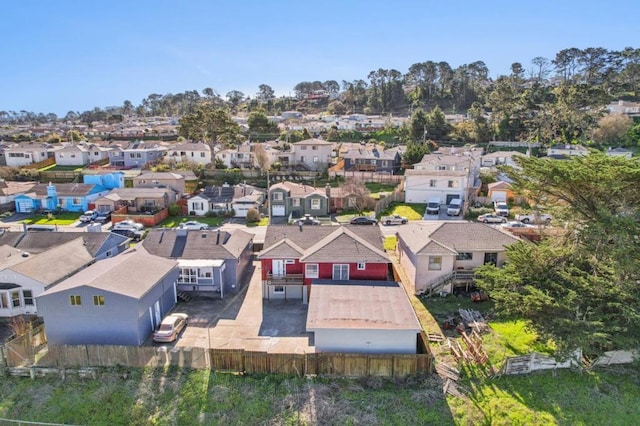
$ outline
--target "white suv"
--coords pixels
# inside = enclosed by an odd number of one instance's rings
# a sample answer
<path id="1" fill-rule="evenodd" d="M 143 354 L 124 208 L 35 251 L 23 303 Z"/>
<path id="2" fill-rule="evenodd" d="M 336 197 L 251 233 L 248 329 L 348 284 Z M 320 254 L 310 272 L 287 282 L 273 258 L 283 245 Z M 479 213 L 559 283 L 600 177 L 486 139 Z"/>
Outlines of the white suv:
<path id="1" fill-rule="evenodd" d="M 138 223 L 131 220 L 124 220 L 126 221 L 117 222 L 117 223 L 113 225 L 112 229 L 115 230 L 129 230 L 140 231 L 144 229 L 144 225 Z"/>

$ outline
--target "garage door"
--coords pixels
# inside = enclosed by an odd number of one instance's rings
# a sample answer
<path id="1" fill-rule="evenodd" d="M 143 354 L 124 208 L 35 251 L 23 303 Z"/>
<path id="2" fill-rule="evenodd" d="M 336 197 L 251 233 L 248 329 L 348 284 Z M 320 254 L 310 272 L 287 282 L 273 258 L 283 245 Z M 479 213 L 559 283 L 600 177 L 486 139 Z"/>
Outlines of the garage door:
<path id="1" fill-rule="evenodd" d="M 21 213 L 28 213 L 33 211 L 33 203 L 30 201 L 18 201 L 17 204 L 17 211 Z"/>
<path id="2" fill-rule="evenodd" d="M 275 216 L 285 216 L 285 206 L 283 205 L 275 205 L 273 206 L 272 207 L 272 215 Z"/>
<path id="3" fill-rule="evenodd" d="M 247 213 L 250 207 L 248 207 L 245 205 L 234 205 L 233 209 L 235 213 L 235 217 L 246 217 L 247 215 Z"/>

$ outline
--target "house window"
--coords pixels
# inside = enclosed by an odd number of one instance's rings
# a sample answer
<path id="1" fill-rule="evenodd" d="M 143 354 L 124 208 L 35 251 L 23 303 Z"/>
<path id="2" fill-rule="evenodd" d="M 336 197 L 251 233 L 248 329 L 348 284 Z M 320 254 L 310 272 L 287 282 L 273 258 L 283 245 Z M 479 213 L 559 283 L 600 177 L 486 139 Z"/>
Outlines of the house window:
<path id="1" fill-rule="evenodd" d="M 156 203 L 155 200 L 144 200 L 144 206 L 149 207 L 155 207 Z"/>
<path id="2" fill-rule="evenodd" d="M 349 265 L 347 264 L 334 264 L 333 267 L 333 279 L 336 280 L 348 280 L 349 278 Z"/>
<path id="3" fill-rule="evenodd" d="M 286 259 L 285 261 L 284 259 L 284 264 L 295 264 L 295 260 L 291 259 Z"/>
<path id="4" fill-rule="evenodd" d="M 314 156 L 313 158 L 313 162 L 315 163 L 319 162 L 319 158 L 318 156 Z"/>
<path id="5" fill-rule="evenodd" d="M 198 270 L 195 268 L 180 268 L 180 273 L 178 279 L 178 283 L 196 283 L 197 281 L 197 276 Z"/>
<path id="6" fill-rule="evenodd" d="M 7 308 L 9 307 L 8 302 L 7 295 L 5 292 L 1 292 L 3 293 L 0 293 L 0 308 Z"/>
<path id="7" fill-rule="evenodd" d="M 129 154 L 130 158 L 135 158 L 135 154 L 133 153 L 131 153 Z"/>
<path id="8" fill-rule="evenodd" d="M 300 199 L 296 198 L 292 199 L 292 206 L 295 207 L 299 207 L 300 205 Z"/>
<path id="9" fill-rule="evenodd" d="M 136 158 L 141 158 L 141 153 L 136 153 Z"/>
<path id="10" fill-rule="evenodd" d="M 201 152 L 200 155 L 201 158 L 205 158 L 205 153 L 203 152 Z"/>
<path id="11" fill-rule="evenodd" d="M 447 170 L 447 169 L 446 165 L 438 165 L 438 170 L 441 171 Z"/>
<path id="12" fill-rule="evenodd" d="M 307 150 L 307 146 L 301 146 L 301 150 Z"/>
<path id="13" fill-rule="evenodd" d="M 357 270 L 365 270 L 366 268 L 366 263 L 362 262 L 359 262 L 357 265 Z"/>
<path id="14" fill-rule="evenodd" d="M 75 154 L 71 154 L 70 156 L 71 158 L 75 158 Z"/>
<path id="15" fill-rule="evenodd" d="M 274 192 L 272 195 L 274 201 L 282 201 L 283 199 L 283 193 L 281 192 Z"/>
<path id="16" fill-rule="evenodd" d="M 312 150 L 318 150 L 318 147 L 316 146 L 312 146 Z"/>
<path id="17" fill-rule="evenodd" d="M 22 291 L 23 295 L 23 298 L 25 306 L 33 306 L 34 304 L 33 294 L 31 290 L 24 290 Z"/>
<path id="18" fill-rule="evenodd" d="M 97 152 L 96 150 L 93 154 L 95 155 L 93 156 L 98 156 L 99 154 L 98 150 Z"/>
<path id="19" fill-rule="evenodd" d="M 82 199 L 80 198 L 73 198 L 72 200 L 72 204 L 76 206 L 81 205 L 82 203 Z"/>
<path id="20" fill-rule="evenodd" d="M 468 260 L 472 260 L 473 255 L 471 254 L 473 253 L 465 252 L 460 252 L 462 253 L 458 253 L 456 257 L 456 260 L 463 261 Z"/>
<path id="21" fill-rule="evenodd" d="M 284 286 L 274 286 L 273 288 L 273 292 L 276 293 L 284 293 L 285 289 L 284 290 Z"/>
<path id="22" fill-rule="evenodd" d="M 436 187 L 436 185 L 437 181 L 435 179 L 431 179 L 429 182 L 429 186 L 432 187 Z"/>
<path id="23" fill-rule="evenodd" d="M 21 306 L 20 299 L 20 292 L 18 291 L 12 291 L 11 294 L 12 306 L 15 307 L 19 307 Z"/>
<path id="24" fill-rule="evenodd" d="M 437 256 L 431 256 L 433 257 L 429 257 L 428 270 L 441 270 L 442 268 L 442 257 Z"/>
<path id="25" fill-rule="evenodd" d="M 312 199 L 311 202 L 311 209 L 315 210 L 319 210 L 321 207 L 321 200 L 319 199 Z"/>
<path id="26" fill-rule="evenodd" d="M 305 267 L 305 274 L 306 278 L 318 278 L 319 276 L 319 268 L 318 264 L 306 264 Z"/>
<path id="27" fill-rule="evenodd" d="M 448 186 L 449 188 L 453 188 L 457 187 L 457 181 L 451 180 L 448 181 Z"/>
<path id="28" fill-rule="evenodd" d="M 73 306 L 77 306 L 81 305 L 81 296 L 79 295 L 70 295 L 70 304 Z"/>
<path id="29" fill-rule="evenodd" d="M 102 295 L 94 295 L 93 298 L 93 304 L 97 306 L 104 306 L 105 302 L 104 296 Z"/>
<path id="30" fill-rule="evenodd" d="M 301 156 L 300 158 L 300 162 L 304 163 L 306 160 L 305 161 L 305 156 Z"/>

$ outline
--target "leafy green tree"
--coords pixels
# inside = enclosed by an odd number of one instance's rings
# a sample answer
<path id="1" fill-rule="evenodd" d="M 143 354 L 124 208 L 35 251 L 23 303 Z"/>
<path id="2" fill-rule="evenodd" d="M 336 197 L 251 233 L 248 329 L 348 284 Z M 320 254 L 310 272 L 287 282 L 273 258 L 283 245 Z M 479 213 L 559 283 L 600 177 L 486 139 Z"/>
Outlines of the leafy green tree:
<path id="1" fill-rule="evenodd" d="M 424 156 L 424 155 L 429 153 L 429 149 L 425 143 L 421 142 L 410 142 L 407 144 L 407 148 L 403 156 L 403 160 L 407 165 L 411 165 L 420 162 Z"/>
<path id="2" fill-rule="evenodd" d="M 241 134 L 239 125 L 232 120 L 230 115 L 225 110 L 207 105 L 203 104 L 196 107 L 193 113 L 183 115 L 179 122 L 178 131 L 179 135 L 191 140 L 197 140 L 204 141 L 211 144 L 220 143 L 224 145 L 240 142 L 243 138 Z"/>
<path id="3" fill-rule="evenodd" d="M 271 121 L 263 110 L 259 110 L 253 111 L 249 114 L 247 121 L 250 133 L 267 133 L 278 134 L 278 126 L 276 122 Z"/>
<path id="4" fill-rule="evenodd" d="M 450 125 L 446 122 L 446 118 L 444 113 L 437 104 L 426 116 L 426 130 L 428 135 L 430 139 L 439 140 L 444 140 L 448 139 L 448 134 L 450 130 Z"/>
<path id="5" fill-rule="evenodd" d="M 567 225 L 565 237 L 547 238 L 537 245 L 520 243 L 508 248 L 506 266 L 500 269 L 484 265 L 478 273 L 478 285 L 489 292 L 496 301 L 496 310 L 504 315 L 525 317 L 542 337 L 552 339 L 561 351 L 567 351 L 580 347 L 589 354 L 598 354 L 605 350 L 637 348 L 640 336 L 640 211 L 640 195 L 637 189 L 640 182 L 640 162 L 635 159 L 607 156 L 602 153 L 594 152 L 586 156 L 572 158 L 565 161 L 556 161 L 546 158 L 516 157 L 517 167 L 501 168 L 514 180 L 513 189 L 531 198 L 539 205 L 555 206 L 556 220 L 563 219 Z"/>
<path id="6" fill-rule="evenodd" d="M 410 140 L 415 141 L 419 141 L 424 142 L 427 136 L 428 132 L 427 128 L 428 124 L 428 116 L 420 107 L 413 112 L 409 125 L 409 134 Z"/>

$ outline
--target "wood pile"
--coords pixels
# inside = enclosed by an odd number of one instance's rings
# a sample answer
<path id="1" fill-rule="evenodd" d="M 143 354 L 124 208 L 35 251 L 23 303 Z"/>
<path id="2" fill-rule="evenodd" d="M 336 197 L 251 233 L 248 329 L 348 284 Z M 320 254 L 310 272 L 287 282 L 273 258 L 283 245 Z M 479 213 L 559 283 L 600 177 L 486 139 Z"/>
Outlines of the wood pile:
<path id="1" fill-rule="evenodd" d="M 459 309 L 459 314 L 462 319 L 467 326 L 469 328 L 480 333 L 485 333 L 489 331 L 489 328 L 486 321 L 480 312 L 473 310 Z"/>
<path id="2" fill-rule="evenodd" d="M 460 372 L 455 368 L 439 362 L 436 366 L 436 371 L 438 375 L 443 381 L 443 393 L 451 395 L 457 397 L 463 397 L 465 396 L 461 391 L 458 386 L 458 382 L 460 378 Z"/>

